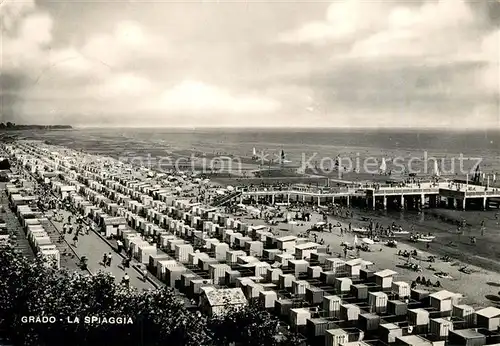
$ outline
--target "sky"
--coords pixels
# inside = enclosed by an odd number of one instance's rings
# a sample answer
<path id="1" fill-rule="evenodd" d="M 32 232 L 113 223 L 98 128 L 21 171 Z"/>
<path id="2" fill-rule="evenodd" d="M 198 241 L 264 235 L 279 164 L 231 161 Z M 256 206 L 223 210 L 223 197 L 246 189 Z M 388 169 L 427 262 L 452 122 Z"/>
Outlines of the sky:
<path id="1" fill-rule="evenodd" d="M 500 128 L 500 1 L 438 0 L 351 0 L 317 1 L 237 0 L 221 1 L 112 1 L 60 1 L 4 0 L 0 6 L 1 42 L 0 87 L 1 107 L 0 120 L 26 124 L 70 124 L 75 126 L 220 127 L 436 127 L 464 129 L 481 128 Z"/>

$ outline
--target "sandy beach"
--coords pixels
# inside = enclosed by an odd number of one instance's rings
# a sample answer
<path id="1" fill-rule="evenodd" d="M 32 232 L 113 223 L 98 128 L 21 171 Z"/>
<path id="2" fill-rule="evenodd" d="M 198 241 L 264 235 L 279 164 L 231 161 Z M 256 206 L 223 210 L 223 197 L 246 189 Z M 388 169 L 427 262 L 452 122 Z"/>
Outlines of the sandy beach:
<path id="1" fill-rule="evenodd" d="M 391 212 L 362 210 L 355 211 L 355 224 L 367 225 L 361 218 L 368 217 L 383 225 L 389 225 L 393 222 L 402 226 L 404 230 L 409 230 L 413 227 L 417 233 L 431 233 L 436 236 L 431 246 L 431 251 L 441 256 L 447 255 L 459 260 L 491 271 L 500 272 L 500 253 L 498 249 L 500 245 L 498 234 L 499 228 L 495 217 L 498 212 L 497 208 L 487 211 L 461 211 L 446 209 L 437 209 L 433 210 L 425 210 L 420 213 L 407 211 L 403 213 L 395 211 Z M 466 220 L 467 224 L 462 234 L 458 236 L 455 220 Z M 426 250 L 425 244 L 421 243 L 411 244 L 420 250 Z M 485 229 L 483 236 L 481 232 L 481 223 L 484 219 Z M 469 241 L 472 236 L 476 237 L 477 241 L 474 245 Z"/>
<path id="2" fill-rule="evenodd" d="M 440 255 L 433 250 L 438 248 L 437 243 L 431 245 L 431 251 L 426 251 L 409 244 L 398 242 L 398 248 L 387 247 L 384 242 L 376 243 L 371 246 L 372 252 L 360 252 L 360 257 L 374 263 L 372 269 L 391 269 L 396 271 L 395 281 L 399 280 L 411 282 L 419 276 L 430 280 L 434 283 L 439 280 L 443 289 L 464 294 L 463 303 L 469 304 L 476 307 L 481 307 L 491 305 L 497 305 L 500 301 L 500 273 L 486 270 L 468 263 L 456 260 L 448 263 L 439 260 Z M 313 232 L 318 235 L 318 240 L 323 239 L 330 247 L 332 252 L 343 256 L 343 250 L 341 243 L 345 241 L 353 244 L 355 234 L 347 232 L 341 237 L 340 228 L 334 227 L 333 232 Z M 422 272 L 418 273 L 411 270 L 399 267 L 407 259 L 397 255 L 399 250 L 418 251 L 419 257 L 427 259 L 431 255 L 437 256 L 435 264 L 421 261 Z M 301 222 L 291 227 L 284 222 L 272 227 L 274 232 L 278 232 L 282 235 L 297 235 L 304 232 L 316 223 L 323 220 L 318 213 L 314 213 L 310 222 Z M 329 216 L 328 221 L 335 225 L 339 222 L 343 228 L 348 228 L 348 222 L 342 219 Z M 258 219 L 240 218 L 255 225 L 266 224 L 264 220 Z M 439 278 L 433 275 L 437 272 L 447 272 L 453 279 Z M 464 265 L 475 272 L 469 274 L 462 273 L 458 269 Z M 357 258 L 356 251 L 350 251 L 347 258 Z M 440 290 L 438 288 L 428 287 L 420 287 L 432 291 Z M 426 269 L 430 263 L 435 270 Z M 358 240 L 361 241 L 362 236 L 358 236 Z M 415 264 L 420 262 L 412 260 Z"/>

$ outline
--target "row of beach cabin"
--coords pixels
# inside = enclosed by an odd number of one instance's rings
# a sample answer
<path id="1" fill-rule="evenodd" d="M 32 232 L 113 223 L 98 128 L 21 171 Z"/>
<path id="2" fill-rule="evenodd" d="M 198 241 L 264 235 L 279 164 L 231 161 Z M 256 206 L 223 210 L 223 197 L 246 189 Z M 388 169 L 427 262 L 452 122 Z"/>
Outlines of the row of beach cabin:
<path id="1" fill-rule="evenodd" d="M 21 186 L 17 186 L 13 184 L 6 184 L 6 192 L 8 196 L 10 205 L 22 226 L 27 238 L 35 253 L 40 255 L 44 259 L 48 265 L 54 266 L 60 269 L 60 252 L 53 243 L 49 235 L 46 230 L 49 221 L 41 212 L 29 206 L 34 204 L 36 198 L 29 189 L 26 189 Z"/>

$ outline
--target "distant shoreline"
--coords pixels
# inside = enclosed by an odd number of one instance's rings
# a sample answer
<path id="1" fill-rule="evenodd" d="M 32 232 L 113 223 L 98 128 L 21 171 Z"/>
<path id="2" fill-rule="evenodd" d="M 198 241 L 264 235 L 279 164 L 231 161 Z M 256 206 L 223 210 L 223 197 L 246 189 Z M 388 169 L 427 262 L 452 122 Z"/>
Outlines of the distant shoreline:
<path id="1" fill-rule="evenodd" d="M 72 129 L 74 128 L 70 125 L 19 125 L 15 124 L 17 125 L 9 126 L 5 125 L 5 127 L 0 127 L 0 132 L 3 131 L 7 131 L 28 130 L 65 130 Z"/>

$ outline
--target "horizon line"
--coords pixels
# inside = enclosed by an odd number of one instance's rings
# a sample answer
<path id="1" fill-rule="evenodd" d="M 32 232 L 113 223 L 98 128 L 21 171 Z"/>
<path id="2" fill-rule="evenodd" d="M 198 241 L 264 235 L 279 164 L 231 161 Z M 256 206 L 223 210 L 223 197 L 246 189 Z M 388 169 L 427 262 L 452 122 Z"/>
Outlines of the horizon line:
<path id="1" fill-rule="evenodd" d="M 184 125 L 174 126 L 172 125 L 168 126 L 120 125 L 71 125 L 67 124 L 75 129 L 95 129 L 99 128 L 114 129 L 172 129 L 195 130 L 211 129 L 209 130 L 226 129 L 249 130 L 396 130 L 417 131 L 421 130 L 428 131 L 455 131 L 466 132 L 483 131 L 500 132 L 500 128 L 482 127 L 469 127 L 465 128 L 442 126 L 399 126 L 391 127 L 369 126 L 360 127 L 352 126 L 243 126 L 227 125 L 213 126 L 209 125 L 201 126 L 194 126 Z"/>

